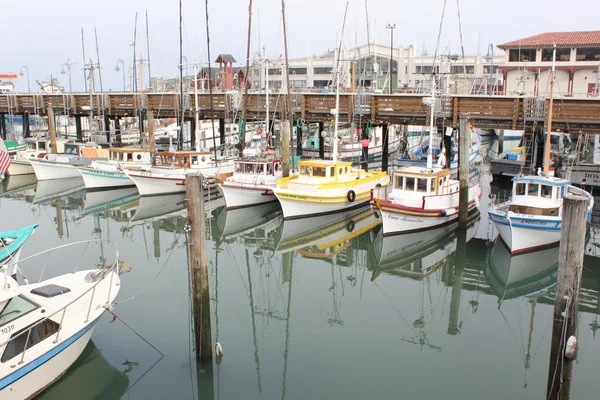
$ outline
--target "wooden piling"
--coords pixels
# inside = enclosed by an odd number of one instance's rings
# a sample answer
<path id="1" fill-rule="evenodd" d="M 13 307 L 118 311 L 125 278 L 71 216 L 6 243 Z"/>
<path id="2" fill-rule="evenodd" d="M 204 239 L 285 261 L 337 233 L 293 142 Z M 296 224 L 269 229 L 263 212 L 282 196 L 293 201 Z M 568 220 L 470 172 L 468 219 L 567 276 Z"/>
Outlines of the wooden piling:
<path id="1" fill-rule="evenodd" d="M 369 151 L 368 144 L 369 138 L 368 134 L 367 129 L 368 124 L 366 124 L 362 127 L 361 144 L 361 149 L 362 153 L 361 162 L 361 168 L 366 171 L 368 171 L 368 163 Z"/>
<path id="2" fill-rule="evenodd" d="M 323 135 L 324 127 L 324 123 L 319 121 L 318 126 L 318 143 L 319 157 L 320 159 L 324 159 L 324 139 Z"/>
<path id="3" fill-rule="evenodd" d="M 382 141 L 383 139 L 382 148 L 382 171 L 384 172 L 388 172 L 388 163 L 389 141 L 389 128 L 387 123 L 385 123 L 382 127 Z"/>
<path id="4" fill-rule="evenodd" d="M 50 134 L 50 147 L 51 153 L 57 153 L 56 133 L 54 115 L 52 107 L 47 107 L 48 126 Z"/>
<path id="5" fill-rule="evenodd" d="M 109 147 L 112 147 L 112 142 L 110 128 L 110 120 L 109 116 L 105 114 L 103 118 L 104 124 L 104 126 L 103 126 L 106 137 L 107 145 L 108 143 Z"/>
<path id="6" fill-rule="evenodd" d="M 115 141 L 118 147 L 119 145 L 119 148 L 122 144 L 122 140 L 120 123 L 120 119 L 119 117 L 115 117 Z"/>
<path id="7" fill-rule="evenodd" d="M 27 138 L 31 136 L 29 120 L 29 112 L 25 110 L 22 114 L 22 119 L 23 135 L 26 139 Z"/>
<path id="8" fill-rule="evenodd" d="M 147 115 L 148 115 L 148 130 L 149 150 L 151 154 L 152 165 L 156 165 L 156 154 L 157 150 L 156 147 L 155 134 L 155 130 L 153 112 L 150 110 Z M 191 131 L 194 132 L 194 130 Z"/>
<path id="9" fill-rule="evenodd" d="M 0 113 L 0 137 L 4 140 L 8 139 L 7 138 L 6 131 L 6 126 L 5 115 L 4 113 Z"/>
<path id="10" fill-rule="evenodd" d="M 498 132 L 498 149 L 497 153 L 500 154 L 504 152 L 504 129 L 499 129 Z"/>
<path id="11" fill-rule="evenodd" d="M 588 200 L 582 196 L 565 194 L 563 200 L 563 211 L 556 294 L 553 317 L 552 337 L 546 399 L 551 400 L 568 400 L 570 396 L 570 389 L 572 376 L 573 358 L 565 356 L 565 351 L 568 338 L 576 335 L 578 320 L 578 310 L 579 296 L 583 267 L 585 238 L 586 234 L 586 219 Z"/>
<path id="12" fill-rule="evenodd" d="M 76 115 L 75 117 L 76 137 L 78 142 L 82 142 L 83 140 L 82 124 L 81 119 L 81 115 Z"/>
<path id="13" fill-rule="evenodd" d="M 470 130 L 468 124 L 468 118 L 466 114 L 461 114 L 459 118 L 459 190 L 459 205 L 458 228 L 464 230 L 468 229 L 468 201 L 469 179 L 469 156 L 471 139 L 470 136 Z"/>
<path id="14" fill-rule="evenodd" d="M 204 207 L 203 178 L 200 173 L 187 174 L 185 178 L 188 219 L 192 229 L 189 235 L 189 265 L 192 284 L 192 309 L 194 324 L 195 353 L 197 360 L 212 360 L 212 345 L 210 315 L 210 300 L 206 257 L 205 250 L 206 232 Z"/>

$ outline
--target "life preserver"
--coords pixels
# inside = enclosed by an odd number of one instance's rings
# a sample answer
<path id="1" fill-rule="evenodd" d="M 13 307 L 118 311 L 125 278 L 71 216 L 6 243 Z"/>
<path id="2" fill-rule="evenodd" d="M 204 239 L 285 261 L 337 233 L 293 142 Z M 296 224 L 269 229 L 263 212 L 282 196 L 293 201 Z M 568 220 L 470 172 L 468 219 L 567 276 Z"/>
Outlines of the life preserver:
<path id="1" fill-rule="evenodd" d="M 350 190 L 347 194 L 347 198 L 350 203 L 354 202 L 356 197 L 355 192 L 352 190 Z"/>
<path id="2" fill-rule="evenodd" d="M 346 227 L 347 232 L 352 233 L 355 227 L 355 222 L 352 220 L 351 220 L 347 222 Z"/>

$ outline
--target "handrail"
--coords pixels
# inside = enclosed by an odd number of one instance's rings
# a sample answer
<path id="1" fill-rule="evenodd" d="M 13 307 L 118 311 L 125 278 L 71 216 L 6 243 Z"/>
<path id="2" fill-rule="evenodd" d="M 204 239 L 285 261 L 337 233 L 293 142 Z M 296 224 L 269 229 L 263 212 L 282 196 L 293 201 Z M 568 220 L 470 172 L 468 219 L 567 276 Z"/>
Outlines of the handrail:
<path id="1" fill-rule="evenodd" d="M 31 330 L 42 324 L 59 313 L 63 313 L 59 327 L 57 331 L 49 336 L 56 335 L 54 343 L 57 343 L 60 332 L 63 327 L 64 316 L 68 307 L 75 303 L 92 291 L 92 294 L 88 308 L 88 312 L 84 322 L 88 322 L 92 304 L 94 302 L 96 286 L 103 281 L 107 274 L 111 273 L 109 293 L 105 305 L 109 303 L 112 287 L 113 272 L 118 272 L 119 267 L 118 250 L 118 246 L 113 240 L 107 239 L 93 239 L 91 240 L 80 241 L 62 245 L 49 249 L 43 251 L 19 260 L 19 263 L 37 256 L 55 251 L 64 248 L 85 243 L 87 245 L 94 242 L 103 242 L 112 243 L 116 249 L 116 255 L 115 262 L 108 267 L 104 266 L 98 269 L 101 273 L 95 276 L 101 279 L 99 279 L 85 291 L 65 305 L 37 322 L 18 334 L 0 343 L 0 349 L 23 334 L 27 333 L 27 337 L 19 364 L 23 362 L 29 341 L 29 337 Z M 6 264 L 10 267 L 11 263 Z M 4 273 L 9 269 L 7 268 Z"/>

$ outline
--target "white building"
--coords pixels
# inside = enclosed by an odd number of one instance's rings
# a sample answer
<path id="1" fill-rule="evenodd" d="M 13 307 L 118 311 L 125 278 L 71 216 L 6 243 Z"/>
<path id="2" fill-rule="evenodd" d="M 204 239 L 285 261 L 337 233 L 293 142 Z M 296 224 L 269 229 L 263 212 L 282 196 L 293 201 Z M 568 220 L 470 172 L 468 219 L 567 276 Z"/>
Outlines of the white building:
<path id="1" fill-rule="evenodd" d="M 506 43 L 497 46 L 507 52 L 507 60 L 501 66 L 506 82 L 506 94 L 538 95 L 545 96 L 549 94 L 550 73 L 552 62 L 553 48 L 556 44 L 556 74 L 555 97 L 589 97 L 598 96 L 600 65 L 600 31 L 588 31 L 586 32 L 561 32 L 545 33 Z"/>
<path id="2" fill-rule="evenodd" d="M 15 84 L 9 81 L 0 81 L 0 94 L 13 93 L 15 90 Z"/>

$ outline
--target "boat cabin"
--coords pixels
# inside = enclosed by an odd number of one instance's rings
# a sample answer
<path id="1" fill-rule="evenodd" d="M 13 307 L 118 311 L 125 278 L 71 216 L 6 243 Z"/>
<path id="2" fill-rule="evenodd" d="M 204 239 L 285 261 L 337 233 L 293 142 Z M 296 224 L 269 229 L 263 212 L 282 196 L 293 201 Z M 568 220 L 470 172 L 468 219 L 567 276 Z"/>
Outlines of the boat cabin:
<path id="1" fill-rule="evenodd" d="M 438 195 L 447 194 L 458 191 L 458 186 L 450 178 L 451 174 L 450 170 L 437 168 L 429 170 L 418 167 L 404 167 L 395 171 L 393 177 L 393 190 L 398 191 L 413 192 L 421 195 Z"/>
<path id="2" fill-rule="evenodd" d="M 299 174 L 299 179 L 313 179 L 336 180 L 346 180 L 355 179 L 357 172 L 352 170 L 352 163 L 341 161 L 337 162 L 318 160 L 302 160 L 298 162 Z"/>
<path id="3" fill-rule="evenodd" d="M 555 216 L 559 216 L 563 200 L 563 196 L 570 181 L 565 179 L 553 177 L 527 176 L 513 178 L 512 200 L 508 210 L 515 213 L 524 214 Z"/>
<path id="4" fill-rule="evenodd" d="M 106 153 L 106 151 L 96 144 L 90 143 L 64 143 L 64 154 L 68 155 L 94 158 L 106 156 L 107 155 L 101 155 L 102 153 Z"/>
<path id="5" fill-rule="evenodd" d="M 50 140 L 45 138 L 39 139 L 35 139 L 27 138 L 24 140 L 26 147 L 26 152 L 37 155 L 38 154 L 48 153 L 51 152 Z M 65 151 L 64 147 L 65 141 L 63 140 L 57 140 L 57 153 L 64 153 Z"/>
<path id="6" fill-rule="evenodd" d="M 265 175 L 281 176 L 282 173 L 281 160 L 277 159 L 270 160 L 268 159 L 264 159 L 262 160 L 259 159 L 255 160 L 235 160 L 235 174 L 242 174 Z"/>
<path id="7" fill-rule="evenodd" d="M 208 152 L 185 151 L 171 152 L 161 152 L 157 154 L 161 165 L 166 166 L 173 166 L 177 168 L 191 168 L 192 165 L 199 165 L 206 164 L 213 161 L 212 157 L 212 153 Z"/>
<path id="8" fill-rule="evenodd" d="M 152 158 L 152 153 L 148 150 L 137 149 L 117 148 L 109 148 L 109 160 L 113 161 L 122 162 L 150 163 Z"/>

